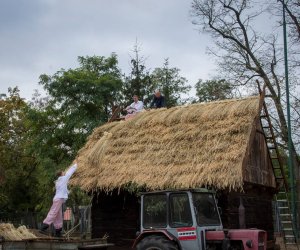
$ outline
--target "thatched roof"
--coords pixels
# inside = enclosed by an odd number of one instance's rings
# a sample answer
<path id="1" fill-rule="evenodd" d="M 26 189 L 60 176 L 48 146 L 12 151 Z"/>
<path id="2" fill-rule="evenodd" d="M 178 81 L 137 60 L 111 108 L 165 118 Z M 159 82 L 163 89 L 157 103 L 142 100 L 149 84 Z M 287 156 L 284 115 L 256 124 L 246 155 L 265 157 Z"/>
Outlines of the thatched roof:
<path id="1" fill-rule="evenodd" d="M 250 98 L 189 105 L 165 109 L 160 109 L 142 112 L 131 120 L 127 121 L 108 123 L 95 129 L 84 147 L 79 152 L 78 169 L 71 183 L 80 186 L 85 190 L 89 191 L 104 190 L 108 191 L 117 188 L 121 188 L 131 183 L 138 186 L 145 186 L 150 190 L 170 188 L 194 188 L 204 186 L 212 186 L 218 189 L 241 189 L 243 184 L 243 162 L 251 132 L 259 113 L 259 97 L 250 97 Z"/>

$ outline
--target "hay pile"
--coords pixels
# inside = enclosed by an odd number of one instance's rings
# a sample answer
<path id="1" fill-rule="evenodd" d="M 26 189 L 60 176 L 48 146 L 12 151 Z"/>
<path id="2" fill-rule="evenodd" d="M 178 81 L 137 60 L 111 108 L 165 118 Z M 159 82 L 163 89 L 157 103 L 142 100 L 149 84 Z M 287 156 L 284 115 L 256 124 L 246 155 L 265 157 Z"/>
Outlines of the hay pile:
<path id="1" fill-rule="evenodd" d="M 109 191 L 117 188 L 121 188 L 129 183 L 133 183 L 138 186 L 146 186 L 149 190 L 175 188 L 194 188 L 204 186 L 213 186 L 217 189 L 241 189 L 243 182 L 243 173 L 242 166 L 251 132 L 259 114 L 259 97 L 252 97 L 244 99 L 220 101 L 216 102 L 195 104 L 167 109 L 160 109 L 142 112 L 129 121 L 109 123 L 97 128 L 89 138 L 84 148 L 79 151 L 78 169 L 71 183 L 79 186 L 88 191 L 104 190 Z"/>
<path id="2" fill-rule="evenodd" d="M 13 241 L 18 240 L 22 240 L 27 239 L 38 238 L 28 230 L 25 226 L 21 226 L 17 228 L 15 228 L 12 224 L 8 223 L 1 223 L 0 226 L 0 236 L 4 237 L 5 240 L 11 240 Z"/>

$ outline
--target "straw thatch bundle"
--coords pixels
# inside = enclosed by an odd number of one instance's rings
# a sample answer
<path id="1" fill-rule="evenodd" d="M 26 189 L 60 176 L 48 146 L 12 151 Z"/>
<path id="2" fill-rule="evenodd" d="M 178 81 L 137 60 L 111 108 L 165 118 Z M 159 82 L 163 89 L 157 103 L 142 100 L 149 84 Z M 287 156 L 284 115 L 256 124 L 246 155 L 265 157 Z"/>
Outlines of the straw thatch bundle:
<path id="1" fill-rule="evenodd" d="M 4 237 L 5 240 L 9 240 L 13 241 L 27 239 L 36 238 L 36 236 L 29 231 L 25 226 L 21 226 L 17 228 L 15 228 L 12 224 L 8 223 L 1 223 L 0 226 L 0 236 Z"/>
<path id="2" fill-rule="evenodd" d="M 245 99 L 196 104 L 165 109 L 160 109 L 142 112 L 132 119 L 127 121 L 108 123 L 94 130 L 85 146 L 78 152 L 78 170 L 71 181 L 72 185 L 78 185 L 88 191 L 120 189 L 129 183 L 139 186 L 145 186 L 149 189 L 184 188 L 194 188 L 204 186 L 213 186 L 218 189 L 228 188 L 233 189 L 242 188 L 243 180 L 242 164 L 252 128 L 259 114 L 259 97 L 251 97 Z"/>
<path id="3" fill-rule="evenodd" d="M 18 232 L 22 235 L 22 239 L 27 239 L 38 238 L 25 227 L 27 226 L 19 226 L 17 229 Z"/>

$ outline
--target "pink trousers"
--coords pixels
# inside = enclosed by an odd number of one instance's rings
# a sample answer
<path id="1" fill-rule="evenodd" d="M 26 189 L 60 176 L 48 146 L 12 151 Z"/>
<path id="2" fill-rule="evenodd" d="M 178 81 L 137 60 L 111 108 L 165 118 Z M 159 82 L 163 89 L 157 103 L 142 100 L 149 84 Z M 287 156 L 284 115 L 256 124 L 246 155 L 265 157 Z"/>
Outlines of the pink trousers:
<path id="1" fill-rule="evenodd" d="M 62 206 L 65 200 L 63 199 L 56 199 L 58 200 L 54 200 L 49 212 L 43 223 L 50 225 L 53 223 L 55 229 L 59 229 L 62 228 L 63 224 L 62 210 Z"/>

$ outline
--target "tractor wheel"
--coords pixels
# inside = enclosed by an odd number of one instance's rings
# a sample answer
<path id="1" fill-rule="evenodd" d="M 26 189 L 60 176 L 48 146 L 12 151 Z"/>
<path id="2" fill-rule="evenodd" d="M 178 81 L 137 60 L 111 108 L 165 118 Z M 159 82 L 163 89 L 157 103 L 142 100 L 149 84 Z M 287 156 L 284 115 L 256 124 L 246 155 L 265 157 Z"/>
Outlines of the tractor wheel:
<path id="1" fill-rule="evenodd" d="M 139 242 L 137 246 L 137 250 L 178 250 L 178 247 L 176 243 L 167 239 L 166 237 L 155 235 L 150 236 L 146 237 Z"/>

